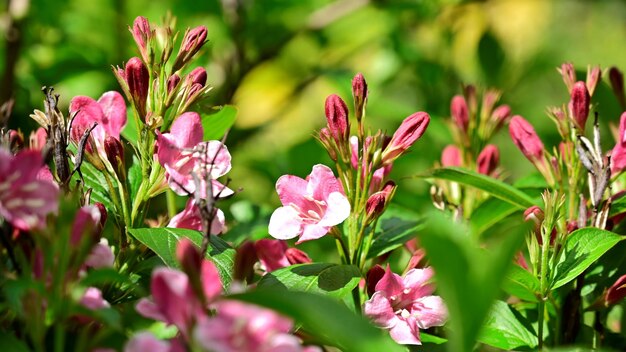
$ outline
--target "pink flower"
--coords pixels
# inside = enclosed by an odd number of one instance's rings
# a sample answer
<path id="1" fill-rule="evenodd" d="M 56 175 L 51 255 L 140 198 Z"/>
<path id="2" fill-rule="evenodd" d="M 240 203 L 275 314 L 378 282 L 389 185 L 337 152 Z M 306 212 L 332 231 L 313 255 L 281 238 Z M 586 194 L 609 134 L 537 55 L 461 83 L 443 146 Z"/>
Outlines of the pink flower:
<path id="1" fill-rule="evenodd" d="M 527 159 L 534 163 L 543 158 L 544 146 L 531 124 L 526 121 L 523 117 L 516 115 L 510 120 L 509 130 L 511 137 L 516 146 L 517 146 Z"/>
<path id="2" fill-rule="evenodd" d="M 620 118 L 620 122 L 618 140 L 616 144 L 611 153 L 611 174 L 614 176 L 626 169 L 626 112 L 623 112 Z"/>
<path id="3" fill-rule="evenodd" d="M 443 325 L 447 319 L 448 313 L 442 299 L 438 296 L 433 296 L 434 287 L 428 283 L 433 274 L 432 268 L 418 269 L 413 269 L 407 272 L 403 278 L 396 274 L 393 274 L 388 266 L 386 272 L 376 285 L 375 292 L 369 300 L 365 302 L 364 311 L 375 323 L 383 328 L 390 330 L 391 337 L 400 344 L 420 344 L 419 329 L 426 329 L 430 327 Z"/>
<path id="4" fill-rule="evenodd" d="M 92 249 L 85 262 L 86 266 L 94 268 L 98 268 L 113 267 L 115 258 L 112 248 L 110 247 L 106 238 L 101 238 L 99 243 L 96 244 Z"/>
<path id="5" fill-rule="evenodd" d="M 96 101 L 90 97 L 82 96 L 77 96 L 72 99 L 70 103 L 70 113 L 77 113 L 72 123 L 70 137 L 74 142 L 78 143 L 86 130 L 93 126 L 94 122 L 98 124 L 91 133 L 91 141 L 86 148 L 87 152 L 92 153 L 96 149 L 99 155 L 102 160 L 107 160 L 107 156 L 104 147 L 106 137 L 111 136 L 119 141 L 120 133 L 127 121 L 126 105 L 123 97 L 117 91 L 110 91 L 105 93 Z"/>
<path id="6" fill-rule="evenodd" d="M 276 185 L 278 194 L 283 206 L 275 210 L 271 217 L 269 225 L 269 234 L 275 238 L 285 240 L 300 236 L 298 243 L 319 238 L 328 233 L 332 227 L 344 221 L 350 215 L 350 204 L 343 191 L 341 184 L 334 175 L 331 169 L 324 165 L 319 164 L 314 166 L 311 173 L 306 180 L 296 176 L 286 175 L 279 178 Z"/>
<path id="7" fill-rule="evenodd" d="M 281 268 L 296 264 L 311 263 L 312 261 L 305 252 L 295 248 L 289 248 L 285 241 L 270 239 L 262 239 L 254 242 L 254 247 L 258 259 L 268 273 Z"/>
<path id="8" fill-rule="evenodd" d="M 441 163 L 443 167 L 455 167 L 462 166 L 463 161 L 462 160 L 461 152 L 459 148 L 453 145 L 449 145 L 444 148 L 441 158 Z"/>
<path id="9" fill-rule="evenodd" d="M 202 217 L 201 214 L 200 209 L 195 203 L 194 199 L 190 198 L 187 202 L 185 209 L 180 213 L 174 216 L 167 225 L 167 227 L 191 229 L 199 231 L 203 231 Z M 225 217 L 223 211 L 215 207 L 215 214 L 211 224 L 210 233 L 216 235 L 222 233 L 225 227 Z"/>
<path id="10" fill-rule="evenodd" d="M 147 351 L 154 352 L 168 352 L 172 351 L 169 343 L 165 341 L 158 340 L 152 333 L 145 331 L 147 332 L 141 332 L 133 336 L 126 344 L 124 348 L 124 352 L 143 352 Z"/>
<path id="11" fill-rule="evenodd" d="M 606 305 L 613 305 L 618 303 L 626 297 L 626 275 L 624 275 L 619 278 L 616 281 L 607 291 L 605 295 L 605 299 Z"/>
<path id="12" fill-rule="evenodd" d="M 0 216 L 20 230 L 28 230 L 44 227 L 47 214 L 56 212 L 58 208 L 58 195 L 59 191 L 57 185 L 50 180 L 41 179 L 37 178 L 44 165 L 40 152 L 35 150 L 23 150 L 14 156 L 7 150 L 0 148 Z"/>
<path id="13" fill-rule="evenodd" d="M 477 171 L 482 174 L 486 175 L 493 176 L 499 163 L 499 150 L 495 145 L 489 144 L 482 150 L 477 159 Z"/>
<path id="14" fill-rule="evenodd" d="M 450 107 L 452 119 L 462 133 L 466 133 L 469 123 L 469 113 L 467 103 L 464 97 L 460 95 L 455 95 L 452 100 Z"/>
<path id="15" fill-rule="evenodd" d="M 110 304 L 103 298 L 102 293 L 98 288 L 92 287 L 88 287 L 80 301 L 81 305 L 91 310 L 96 310 L 110 307 Z"/>
<path id="16" fill-rule="evenodd" d="M 224 301 L 217 304 L 217 315 L 213 318 L 200 322 L 194 332 L 193 337 L 202 348 L 212 351 L 229 352 L 245 351 L 252 352 L 289 351 L 303 351 L 299 339 L 288 333 L 293 327 L 292 321 L 270 310 L 252 305 L 234 301 Z"/>
<path id="17" fill-rule="evenodd" d="M 226 146 L 219 141 L 213 141 L 203 142 L 203 128 L 201 124 L 199 114 L 192 112 L 186 112 L 179 116 L 174 122 L 169 133 L 162 134 L 157 131 L 156 152 L 158 160 L 166 171 L 166 178 L 171 188 L 180 195 L 187 195 L 187 192 L 194 193 L 199 186 L 201 197 L 206 198 L 206 181 L 207 177 L 211 179 L 213 196 L 227 197 L 234 192 L 215 180 L 231 170 L 231 156 Z M 200 185 L 196 185 L 192 173 L 200 179 Z"/>
<path id="18" fill-rule="evenodd" d="M 337 95 L 333 94 L 328 96 L 325 103 L 325 113 L 327 120 L 328 129 L 339 146 L 349 139 L 350 128 L 348 114 L 348 109 L 346 103 Z"/>

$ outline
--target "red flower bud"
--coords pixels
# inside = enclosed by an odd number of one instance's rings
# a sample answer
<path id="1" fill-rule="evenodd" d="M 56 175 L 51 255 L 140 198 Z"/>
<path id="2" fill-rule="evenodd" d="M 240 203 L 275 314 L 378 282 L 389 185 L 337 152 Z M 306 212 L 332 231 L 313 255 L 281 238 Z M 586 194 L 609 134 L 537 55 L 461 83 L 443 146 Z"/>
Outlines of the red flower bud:
<path id="1" fill-rule="evenodd" d="M 153 36 L 153 33 L 150 27 L 149 21 L 144 17 L 138 16 L 134 21 L 132 29 L 129 26 L 129 31 L 131 31 L 133 37 L 138 47 L 144 62 L 149 63 L 151 62 L 148 52 L 149 49 L 148 46 L 150 40 Z"/>
<path id="2" fill-rule="evenodd" d="M 510 116 L 511 112 L 510 106 L 506 105 L 499 105 L 493 112 L 491 116 L 491 118 L 495 121 L 497 126 L 499 127 L 503 125 Z"/>
<path id="3" fill-rule="evenodd" d="M 558 69 L 562 76 L 565 84 L 567 86 L 568 92 L 572 92 L 571 91 L 576 81 L 576 76 L 574 67 L 572 63 L 566 63 L 562 64 L 560 69 Z"/>
<path id="4" fill-rule="evenodd" d="M 312 263 L 312 261 L 310 257 L 303 251 L 295 248 L 289 248 L 285 251 L 285 255 L 290 264 L 294 265 L 295 264 L 299 264 Z"/>
<path id="5" fill-rule="evenodd" d="M 523 117 L 516 115 L 511 120 L 509 126 L 509 132 L 514 143 L 527 159 L 534 163 L 543 157 L 544 148 L 543 144 L 537 135 L 533 127 Z"/>
<path id="6" fill-rule="evenodd" d="M 193 84 L 199 84 L 203 87 L 205 86 L 207 79 L 207 74 L 206 70 L 202 67 L 196 67 L 188 76 L 188 81 L 192 83 Z"/>
<path id="7" fill-rule="evenodd" d="M 345 102 L 337 95 L 334 94 L 327 97 L 325 104 L 325 116 L 326 114 L 328 128 L 334 138 L 340 146 L 347 142 L 349 138 L 350 128 L 348 116 L 348 109 Z"/>
<path id="8" fill-rule="evenodd" d="M 477 159 L 477 171 L 482 174 L 487 175 L 492 175 L 495 171 L 499 164 L 499 152 L 498 148 L 494 145 L 488 145 L 482 150 Z"/>
<path id="9" fill-rule="evenodd" d="M 175 74 L 173 74 L 168 78 L 167 83 L 167 88 L 168 94 L 172 94 L 173 90 L 177 87 L 181 79 L 179 75 Z"/>
<path id="10" fill-rule="evenodd" d="M 72 226 L 70 238 L 70 242 L 72 246 L 77 246 L 80 244 L 84 237 L 87 237 L 89 242 L 93 245 L 99 241 L 102 230 L 100 226 L 101 214 L 98 207 L 91 205 L 87 205 L 80 208 L 76 214 Z"/>
<path id="11" fill-rule="evenodd" d="M 254 243 L 250 241 L 247 241 L 242 244 L 237 249 L 234 262 L 234 279 L 240 281 L 244 281 L 251 282 L 254 278 L 254 265 L 258 260 Z"/>
<path id="12" fill-rule="evenodd" d="M 129 91 L 132 97 L 134 103 L 139 112 L 145 117 L 146 111 L 146 104 L 149 88 L 149 73 L 143 62 L 138 57 L 132 57 L 127 63 L 125 67 L 125 76 Z"/>
<path id="13" fill-rule="evenodd" d="M 626 109 L 626 99 L 624 91 L 624 80 L 623 75 L 621 71 L 615 67 L 611 67 L 609 71 L 609 78 L 612 89 L 618 100 L 622 109 Z"/>
<path id="14" fill-rule="evenodd" d="M 605 303 L 607 306 L 616 304 L 626 297 L 626 275 L 624 275 L 619 278 L 616 281 L 607 291 L 605 295 Z"/>
<path id="15" fill-rule="evenodd" d="M 366 217 L 368 222 L 370 222 L 382 215 L 395 191 L 396 185 L 393 181 L 389 181 L 383 188 L 383 190 L 378 192 L 373 193 L 368 199 L 366 203 Z"/>
<path id="16" fill-rule="evenodd" d="M 108 160 L 112 166 L 115 171 L 117 175 L 121 180 L 125 180 L 124 155 L 124 149 L 122 144 L 119 140 L 114 137 L 110 136 L 106 136 L 104 143 L 104 149 Z"/>
<path id="17" fill-rule="evenodd" d="M 461 152 L 458 147 L 453 145 L 449 145 L 444 148 L 441 158 L 441 163 L 443 167 L 457 167 L 462 166 L 463 162 L 462 161 Z"/>
<path id="18" fill-rule="evenodd" d="M 355 109 L 357 120 L 359 121 L 361 120 L 368 93 L 367 84 L 362 74 L 358 73 L 352 80 L 352 92 L 354 100 L 355 105 Z"/>
<path id="19" fill-rule="evenodd" d="M 370 297 L 376 292 L 375 288 L 378 282 L 381 280 L 385 273 L 385 269 L 383 269 L 381 265 L 376 264 L 367 272 L 366 277 L 367 292 Z"/>
<path id="20" fill-rule="evenodd" d="M 599 66 L 593 67 L 589 66 L 588 68 L 586 80 L 586 86 L 588 90 L 590 96 L 593 96 L 596 87 L 598 82 L 601 78 L 602 72 Z"/>
<path id="21" fill-rule="evenodd" d="M 466 133 L 469 123 L 469 114 L 468 107 L 466 101 L 464 97 L 460 95 L 453 96 L 453 98 L 450 105 L 451 115 L 454 122 L 463 133 Z"/>
<path id="22" fill-rule="evenodd" d="M 199 250 L 188 238 L 183 238 L 178 244 L 176 248 L 176 257 L 178 261 L 181 265 L 182 270 L 190 277 L 197 276 L 201 266 L 202 262 L 202 258 Z"/>
<path id="23" fill-rule="evenodd" d="M 202 47 L 206 42 L 207 32 L 207 28 L 204 26 L 199 26 L 190 30 L 188 29 L 185 34 L 178 54 L 175 60 L 172 70 L 174 72 L 178 70 L 186 64 Z"/>
<path id="24" fill-rule="evenodd" d="M 424 112 L 418 112 L 407 117 L 393 135 L 389 143 L 384 150 L 382 156 L 383 164 L 387 164 L 390 163 L 405 152 L 414 142 L 422 136 L 428 126 L 430 119 L 429 115 Z"/>
<path id="25" fill-rule="evenodd" d="M 571 91 L 571 99 L 569 103 L 570 114 L 574 121 L 575 125 L 580 131 L 584 131 L 585 126 L 587 118 L 589 114 L 590 96 L 586 86 L 584 82 L 580 81 L 575 83 Z"/>
<path id="26" fill-rule="evenodd" d="M 536 226 L 540 226 L 544 219 L 544 213 L 542 209 L 537 206 L 533 206 L 525 210 L 524 215 L 524 220 L 528 222 L 529 221 L 533 221 L 533 222 Z"/>
<path id="27" fill-rule="evenodd" d="M 97 207 L 100 214 L 100 224 L 101 228 L 104 228 L 105 225 L 108 217 L 108 214 L 106 208 L 103 203 L 97 202 L 93 204 L 93 205 Z"/>

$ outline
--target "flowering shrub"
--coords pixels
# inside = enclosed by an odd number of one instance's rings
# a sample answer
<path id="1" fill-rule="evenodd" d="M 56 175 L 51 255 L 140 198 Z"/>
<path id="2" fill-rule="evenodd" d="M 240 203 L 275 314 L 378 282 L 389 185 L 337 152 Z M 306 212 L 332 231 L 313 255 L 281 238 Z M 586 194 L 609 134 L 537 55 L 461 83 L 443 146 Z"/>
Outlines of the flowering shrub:
<path id="1" fill-rule="evenodd" d="M 404 119 L 393 133 L 373 129 L 365 122 L 369 91 L 365 78 L 359 73 L 352 80 L 352 105 L 334 93 L 325 100 L 326 125 L 315 134 L 329 158 L 313 165 L 310 175 L 284 175 L 276 180 L 276 199 L 282 204 L 264 221 L 262 237 L 246 232 L 239 238 L 228 235 L 239 225 L 221 205 L 242 190 L 236 180 L 225 178 L 234 166 L 227 135 L 232 122 L 223 122 L 233 107 L 205 108 L 209 91 L 206 68 L 193 66 L 208 38 L 207 27 L 186 28 L 179 46 L 171 17 L 160 27 L 139 16 L 129 29 L 140 54 L 112 68 L 121 90 L 104 92 L 98 100 L 85 96 L 72 97 L 66 114 L 59 107 L 60 96 L 44 86 L 44 111 L 35 110 L 31 116 L 41 127 L 25 142 L 20 131 L 0 129 L 0 229 L 2 262 L 0 340 L 12 350 L 147 351 L 397 351 L 444 347 L 451 351 L 531 349 L 574 344 L 594 348 L 607 346 L 624 349 L 626 341 L 616 332 L 614 312 L 625 296 L 626 269 L 621 261 L 624 208 L 624 172 L 626 168 L 626 112 L 613 130 L 616 142 L 608 144 L 593 97 L 603 75 L 599 67 L 589 68 L 586 81 L 578 81 L 572 63 L 559 68 L 571 100 L 547 111 L 562 139 L 550 152 L 531 123 L 500 102 L 500 92 L 468 86 L 451 99 L 449 125 L 454 140 L 442 150 L 440 161 L 430 171 L 415 165 L 415 173 L 430 183 L 433 210 L 420 214 L 392 202 L 401 188 L 393 179 L 413 175 L 394 175 L 393 166 L 409 152 L 429 147 L 420 142 L 432 119 L 427 112 L 415 112 Z M 509 173 L 500 164 L 501 153 L 493 138 L 507 123 L 512 142 L 539 172 L 513 186 L 505 182 Z M 609 82 L 621 105 L 626 101 L 621 71 L 609 69 Z M 331 244 L 338 250 L 322 259 L 306 248 Z M 586 126 L 595 108 L 594 126 Z"/>

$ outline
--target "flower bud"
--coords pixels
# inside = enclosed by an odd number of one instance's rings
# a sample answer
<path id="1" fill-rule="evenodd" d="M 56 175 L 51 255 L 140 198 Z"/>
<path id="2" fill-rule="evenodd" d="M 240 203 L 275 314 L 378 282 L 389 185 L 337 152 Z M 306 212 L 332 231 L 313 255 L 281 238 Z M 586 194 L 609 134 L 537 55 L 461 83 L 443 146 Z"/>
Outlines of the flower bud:
<path id="1" fill-rule="evenodd" d="M 450 107 L 452 119 L 459 129 L 464 133 L 466 133 L 468 128 L 469 122 L 469 114 L 468 107 L 466 101 L 464 97 L 460 95 L 455 95 L 452 100 Z"/>
<path id="2" fill-rule="evenodd" d="M 387 164 L 390 163 L 405 152 L 414 142 L 422 136 L 428 126 L 431 117 L 426 112 L 417 112 L 406 118 L 395 132 L 386 148 L 384 149 L 382 157 L 383 164 Z"/>
<path id="3" fill-rule="evenodd" d="M 143 118 L 146 113 L 146 104 L 149 88 L 149 73 L 143 62 L 138 57 L 132 57 L 127 63 L 124 71 L 127 84 L 135 106 Z"/>
<path id="4" fill-rule="evenodd" d="M 622 109 L 626 109 L 626 97 L 624 91 L 624 80 L 623 75 L 621 71 L 615 67 L 611 67 L 609 71 L 609 78 L 612 89 L 618 100 Z"/>
<path id="5" fill-rule="evenodd" d="M 441 158 L 441 163 L 443 167 L 457 167 L 462 166 L 463 162 L 462 161 L 461 152 L 458 147 L 453 145 L 449 145 L 444 148 Z"/>
<path id="6" fill-rule="evenodd" d="M 105 225 L 108 217 L 108 214 L 106 208 L 103 203 L 99 202 L 97 202 L 93 204 L 98 210 L 100 214 L 100 222 L 99 224 L 101 228 L 104 228 Z"/>
<path id="7" fill-rule="evenodd" d="M 605 303 L 607 306 L 616 304 L 626 297 L 626 275 L 624 275 L 619 278 L 616 281 L 607 291 L 605 295 Z"/>
<path id="8" fill-rule="evenodd" d="M 511 108 L 507 105 L 500 105 L 495 109 L 491 115 L 492 120 L 496 122 L 496 126 L 499 127 L 503 125 L 510 116 L 511 112 Z"/>
<path id="9" fill-rule="evenodd" d="M 327 127 L 325 127 L 320 130 L 318 138 L 327 151 L 330 157 L 333 161 L 337 161 L 337 154 L 334 145 L 332 137 L 330 131 Z"/>
<path id="10" fill-rule="evenodd" d="M 106 136 L 104 143 L 104 149 L 108 160 L 113 167 L 118 177 L 123 180 L 124 170 L 124 149 L 122 144 L 119 140 L 112 136 Z"/>
<path id="11" fill-rule="evenodd" d="M 544 213 L 542 209 L 537 206 L 533 206 L 525 210 L 524 215 L 524 221 L 532 221 L 536 226 L 540 226 L 542 223 L 544 219 Z"/>
<path id="12" fill-rule="evenodd" d="M 301 264 L 312 263 L 312 261 L 310 257 L 303 251 L 296 248 L 288 248 L 285 252 L 285 257 L 286 255 L 287 259 L 291 265 L 297 264 Z"/>
<path id="13" fill-rule="evenodd" d="M 171 95 L 174 90 L 178 85 L 181 79 L 180 76 L 176 74 L 173 74 L 168 78 L 167 83 L 167 93 Z"/>
<path id="14" fill-rule="evenodd" d="M 255 248 L 254 243 L 249 241 L 246 241 L 240 245 L 237 249 L 235 256 L 234 265 L 234 279 L 238 281 L 244 281 L 251 282 L 254 278 L 254 265 L 258 260 Z"/>
<path id="15" fill-rule="evenodd" d="M 357 121 L 360 121 L 363 115 L 363 110 L 365 106 L 367 98 L 368 91 L 367 90 L 367 84 L 362 74 L 358 73 L 352 80 L 352 92 L 354 100 L 355 108 L 355 112 Z"/>
<path id="16" fill-rule="evenodd" d="M 100 226 L 100 211 L 96 206 L 88 205 L 80 208 L 76 214 L 72 227 L 70 237 L 70 242 L 73 247 L 79 246 L 84 237 L 87 236 L 89 241 L 95 244 L 99 241 L 102 230 Z"/>
<path id="17" fill-rule="evenodd" d="M 376 264 L 367 272 L 366 277 L 367 292 L 370 297 L 376 292 L 375 288 L 378 282 L 381 280 L 385 273 L 385 270 L 380 265 Z"/>
<path id="18" fill-rule="evenodd" d="M 575 125 L 580 131 L 584 131 L 587 118 L 589 114 L 590 96 L 586 86 L 584 82 L 580 81 L 575 83 L 571 91 L 571 99 L 569 103 L 570 114 L 573 119 Z"/>
<path id="19" fill-rule="evenodd" d="M 482 150 L 477 159 L 477 171 L 482 174 L 487 175 L 493 175 L 495 171 L 499 164 L 499 152 L 498 148 L 494 145 L 488 145 Z"/>
<path id="20" fill-rule="evenodd" d="M 556 69 L 562 74 L 563 80 L 566 86 L 567 86 L 568 92 L 572 92 L 571 91 L 576 81 L 575 69 L 572 63 L 563 63 L 560 69 Z"/>
<path id="21" fill-rule="evenodd" d="M 149 43 L 153 35 L 149 22 L 145 17 L 139 16 L 134 20 L 132 30 L 129 26 L 129 31 L 131 32 L 136 44 L 145 63 L 150 64 L 152 59 L 149 56 Z"/>
<path id="22" fill-rule="evenodd" d="M 510 120 L 509 129 L 510 135 L 514 143 L 527 159 L 534 163 L 542 158 L 543 158 L 544 146 L 532 126 L 523 117 L 516 115 Z"/>
<path id="23" fill-rule="evenodd" d="M 207 79 L 207 74 L 206 70 L 202 67 L 196 67 L 188 76 L 188 81 L 193 84 L 199 84 L 203 87 L 205 86 Z"/>
<path id="24" fill-rule="evenodd" d="M 206 42 L 207 32 L 207 28 L 204 26 L 199 26 L 190 30 L 188 29 L 185 33 L 179 52 L 175 60 L 172 70 L 173 72 L 177 71 L 187 63 L 202 47 Z"/>
<path id="25" fill-rule="evenodd" d="M 195 276 L 197 278 L 202 262 L 202 258 L 199 250 L 188 238 L 183 238 L 178 244 L 176 248 L 176 257 L 181 266 L 182 270 L 191 278 Z"/>
<path id="26" fill-rule="evenodd" d="M 47 133 L 45 129 L 41 127 L 39 127 L 36 131 L 32 132 L 31 133 L 29 139 L 29 145 L 30 149 L 33 149 L 41 151 L 43 150 L 46 144 L 47 140 Z"/>
<path id="27" fill-rule="evenodd" d="M 586 86 L 590 96 L 593 96 L 596 87 L 598 82 L 601 78 L 602 72 L 599 66 L 594 67 L 588 66 L 586 81 Z"/>
<path id="28" fill-rule="evenodd" d="M 383 188 L 383 190 L 378 192 L 373 193 L 367 200 L 365 209 L 366 211 L 366 222 L 370 222 L 373 221 L 381 215 L 385 210 L 390 201 L 391 198 L 395 192 L 396 185 L 393 181 L 389 181 Z"/>
<path id="29" fill-rule="evenodd" d="M 24 146 L 24 138 L 23 134 L 19 131 L 17 131 L 12 129 L 10 130 L 9 131 L 9 142 L 10 150 L 19 150 L 23 148 Z M 44 144 L 42 145 L 45 145 L 45 134 L 44 135 Z M 46 131 L 41 128 L 39 129 L 43 130 L 44 132 Z"/>
<path id="30" fill-rule="evenodd" d="M 337 95 L 334 94 L 327 97 L 325 104 L 325 113 L 327 120 L 328 129 L 339 146 L 343 145 L 349 138 L 350 127 L 348 117 L 348 109 L 345 102 Z"/>

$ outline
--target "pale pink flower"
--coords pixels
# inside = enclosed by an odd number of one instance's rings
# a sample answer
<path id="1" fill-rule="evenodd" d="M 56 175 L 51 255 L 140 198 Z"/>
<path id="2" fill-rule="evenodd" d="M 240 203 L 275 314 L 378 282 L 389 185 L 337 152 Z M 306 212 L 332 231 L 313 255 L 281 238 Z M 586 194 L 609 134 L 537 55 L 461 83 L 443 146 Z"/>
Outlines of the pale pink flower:
<path id="1" fill-rule="evenodd" d="M 307 180 L 291 175 L 285 175 L 279 178 L 276 185 L 278 194 L 283 206 L 275 210 L 271 217 L 269 225 L 269 234 L 275 238 L 285 240 L 300 236 L 298 243 L 319 238 L 328 233 L 332 227 L 344 221 L 350 215 L 350 204 L 343 191 L 341 184 L 334 175 L 331 169 L 324 165 L 319 164 L 314 166 L 312 171 Z"/>
<path id="2" fill-rule="evenodd" d="M 199 114 L 192 112 L 186 112 L 179 116 L 174 122 L 169 133 L 160 134 L 157 130 L 156 153 L 159 162 L 166 169 L 166 178 L 171 188 L 180 195 L 187 195 L 187 193 L 194 193 L 199 186 L 201 197 L 206 198 L 206 181 L 207 177 L 211 179 L 213 196 L 225 197 L 231 195 L 233 191 L 221 184 L 216 179 L 226 174 L 231 168 L 231 156 L 226 146 L 219 141 L 213 141 L 203 142 L 203 128 L 201 124 Z M 200 185 L 196 185 L 192 173 L 200 179 Z"/>
<path id="3" fill-rule="evenodd" d="M 97 288 L 93 287 L 86 288 L 86 290 L 80 301 L 81 305 L 91 310 L 96 310 L 110 307 L 110 303 L 103 298 L 101 290 Z"/>
<path id="4" fill-rule="evenodd" d="M 187 202 L 185 209 L 180 213 L 176 214 L 170 221 L 167 226 L 168 227 L 190 229 L 199 231 L 203 231 L 202 217 L 201 214 L 200 209 L 192 197 Z M 211 224 L 210 233 L 216 235 L 222 233 L 225 227 L 225 217 L 223 211 L 215 207 L 215 214 Z"/>
<path id="5" fill-rule="evenodd" d="M 77 113 L 71 125 L 70 138 L 76 143 L 78 143 L 86 130 L 90 128 L 97 122 L 97 125 L 90 135 L 90 143 L 87 144 L 86 149 L 89 153 L 94 152 L 94 147 L 102 160 L 107 160 L 107 156 L 104 147 L 106 137 L 110 136 L 118 140 L 120 139 L 120 134 L 127 121 L 127 115 L 125 102 L 123 97 L 117 91 L 110 91 L 103 94 L 97 101 L 87 96 L 77 96 L 72 99 L 70 103 L 70 113 Z"/>
<path id="6" fill-rule="evenodd" d="M 419 330 L 443 325 L 447 319 L 448 313 L 441 297 L 432 295 L 434 288 L 429 282 L 434 272 L 431 268 L 419 269 L 412 269 L 406 273 L 404 277 L 394 274 L 388 266 L 385 273 L 375 286 L 375 292 L 369 300 L 365 302 L 364 311 L 365 315 L 371 318 L 380 327 L 390 330 L 391 337 L 400 344 L 421 344 Z"/>
<path id="7" fill-rule="evenodd" d="M 200 322 L 194 332 L 193 336 L 196 342 L 204 349 L 219 352 L 236 352 L 240 351 L 259 352 L 279 351 L 284 352 L 300 352 L 302 348 L 299 339 L 288 333 L 293 327 L 293 321 L 267 309 L 236 301 L 223 301 L 217 304 L 217 316 Z"/>
<path id="8" fill-rule="evenodd" d="M 35 150 L 24 150 L 14 156 L 7 150 L 0 148 L 0 216 L 20 230 L 28 230 L 44 227 L 47 214 L 56 212 L 58 208 L 58 186 L 50 180 L 41 179 L 38 177 L 44 164 L 40 152 Z"/>
<path id="9" fill-rule="evenodd" d="M 106 238 L 101 238 L 99 243 L 96 244 L 92 249 L 85 262 L 85 265 L 92 268 L 100 268 L 113 267 L 115 258 L 112 248 L 110 247 Z"/>

